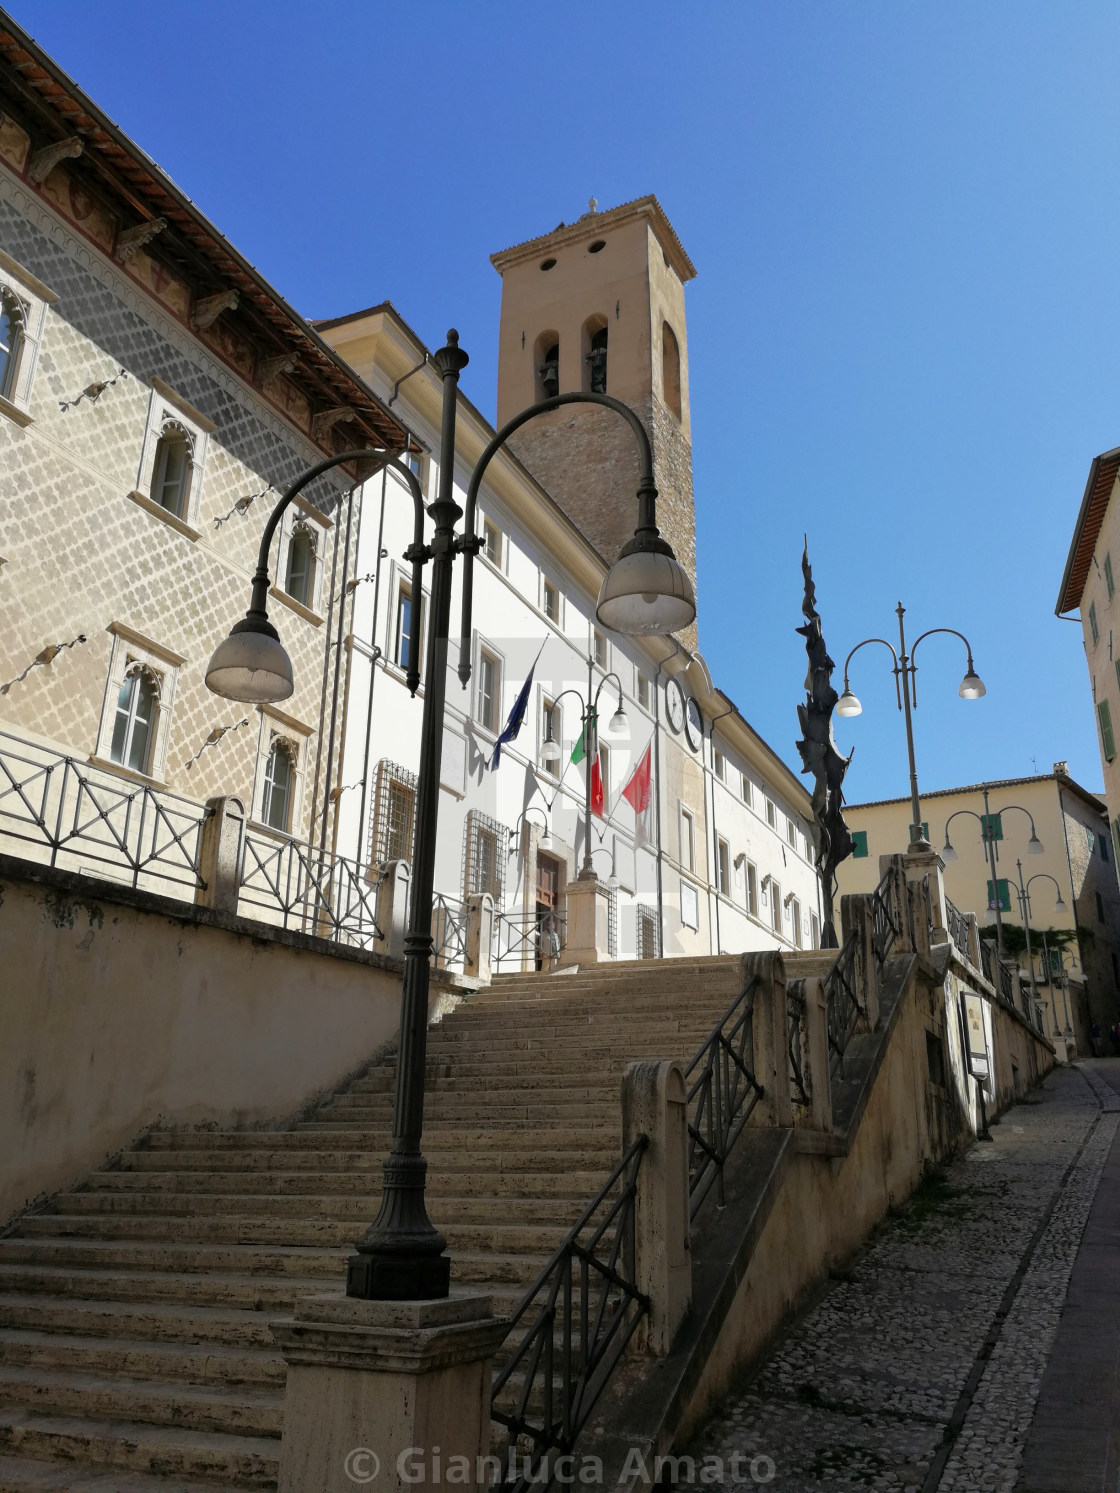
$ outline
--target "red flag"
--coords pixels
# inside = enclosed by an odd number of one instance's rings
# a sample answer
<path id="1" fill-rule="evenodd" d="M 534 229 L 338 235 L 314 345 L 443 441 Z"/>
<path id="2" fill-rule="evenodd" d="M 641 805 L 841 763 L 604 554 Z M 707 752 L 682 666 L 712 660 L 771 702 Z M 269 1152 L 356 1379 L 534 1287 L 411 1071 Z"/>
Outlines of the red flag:
<path id="1" fill-rule="evenodd" d="M 600 755 L 596 754 L 591 765 L 591 808 L 593 813 L 600 818 L 604 817 L 604 797 Z"/>
<path id="2" fill-rule="evenodd" d="M 621 791 L 622 795 L 633 807 L 636 818 L 637 834 L 636 838 L 639 845 L 649 843 L 652 837 L 649 832 L 649 818 L 652 801 L 651 742 L 647 747 L 633 774 Z"/>

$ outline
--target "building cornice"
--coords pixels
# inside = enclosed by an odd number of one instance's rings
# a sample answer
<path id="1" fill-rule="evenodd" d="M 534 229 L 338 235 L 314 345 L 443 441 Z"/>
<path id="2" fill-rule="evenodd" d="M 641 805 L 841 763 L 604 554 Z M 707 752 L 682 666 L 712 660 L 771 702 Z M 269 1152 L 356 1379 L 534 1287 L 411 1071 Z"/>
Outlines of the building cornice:
<path id="1" fill-rule="evenodd" d="M 586 238 L 595 238 L 605 229 L 614 228 L 629 220 L 641 218 L 648 222 L 660 245 L 682 282 L 695 278 L 697 271 L 656 197 L 651 194 L 602 212 L 592 211 L 582 216 L 572 225 L 560 224 L 556 230 L 490 255 L 490 262 L 502 274 L 511 267 L 544 252 L 582 242 Z"/>
<path id="2" fill-rule="evenodd" d="M 1120 446 L 1095 457 L 1091 465 L 1063 575 L 1055 613 L 1060 617 L 1080 607 L 1081 601 L 1096 545 L 1120 467 Z"/>

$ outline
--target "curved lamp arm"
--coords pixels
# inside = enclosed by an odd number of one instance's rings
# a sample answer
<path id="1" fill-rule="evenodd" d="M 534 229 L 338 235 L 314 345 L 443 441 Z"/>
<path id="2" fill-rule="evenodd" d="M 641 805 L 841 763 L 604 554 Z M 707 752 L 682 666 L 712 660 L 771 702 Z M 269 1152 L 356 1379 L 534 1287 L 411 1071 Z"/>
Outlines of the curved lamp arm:
<path id="1" fill-rule="evenodd" d="M 898 709 L 902 710 L 902 703 L 898 680 L 899 666 L 898 657 L 892 644 L 887 640 L 875 636 L 864 640 L 851 649 L 844 663 L 844 692 L 849 694 L 849 666 L 852 658 L 863 647 L 875 643 L 886 646 L 892 655 L 896 687 L 896 696 Z"/>
<path id="2" fill-rule="evenodd" d="M 1055 877 L 1049 873 L 1037 873 L 1028 879 L 1025 885 L 1024 894 L 1029 898 L 1031 886 L 1035 880 L 1043 879 L 1050 880 L 1055 887 L 1057 895 L 1055 907 L 1060 904 L 1064 906 L 1062 902 L 1061 887 L 1059 883 Z"/>
<path id="3" fill-rule="evenodd" d="M 994 811 L 996 815 L 1000 816 L 1005 812 L 1012 809 L 1025 813 L 1030 821 L 1032 842 L 1038 839 L 1035 823 L 1033 816 L 1028 809 L 1021 805 L 1015 804 L 1009 804 L 999 810 Z"/>
<path id="4" fill-rule="evenodd" d="M 587 711 L 587 703 L 582 694 L 576 687 L 568 687 L 555 696 L 552 700 L 553 707 L 559 704 L 564 697 L 570 695 L 574 696 L 579 702 L 581 709 L 581 715 Z"/>
<path id="5" fill-rule="evenodd" d="M 420 597 L 422 568 L 428 556 L 423 543 L 424 505 L 422 492 L 414 473 L 400 460 L 391 456 L 382 448 L 345 451 L 318 463 L 301 474 L 283 493 L 266 521 L 259 547 L 257 566 L 253 577 L 250 606 L 247 616 L 256 622 L 267 621 L 267 599 L 269 588 L 269 558 L 272 542 L 284 512 L 303 488 L 325 472 L 339 465 L 360 460 L 377 460 L 380 468 L 391 468 L 404 477 L 414 501 L 414 542 L 404 557 L 413 561 L 413 597 Z M 419 683 L 419 629 L 414 627 L 410 641 L 407 679 L 410 692 L 414 695 Z"/>
<path id="6" fill-rule="evenodd" d="M 916 677 L 916 666 L 914 660 L 918 644 L 925 638 L 937 633 L 946 633 L 956 636 L 965 644 L 967 656 L 966 679 L 975 673 L 971 646 L 964 634 L 955 629 L 943 627 L 929 629 L 918 637 L 911 646 L 910 651 L 909 678 L 909 686 L 911 693 L 914 707 L 917 708 Z"/>
<path id="7" fill-rule="evenodd" d="M 593 697 L 592 708 L 597 714 L 599 696 L 606 683 L 613 679 L 618 689 L 618 709 L 622 710 L 623 698 L 623 692 L 619 676 L 612 671 L 604 675 L 597 688 Z"/>
<path id="8" fill-rule="evenodd" d="M 973 810 L 966 808 L 962 808 L 952 813 L 945 822 L 945 842 L 947 846 L 950 843 L 949 838 L 949 827 L 953 819 L 961 815 L 971 816 L 983 824 L 983 816 Z"/>
<path id="9" fill-rule="evenodd" d="M 473 602 L 473 560 L 482 544 L 475 532 L 477 499 L 483 476 L 494 456 L 516 430 L 535 417 L 570 404 L 596 404 L 613 410 L 629 423 L 638 441 L 641 472 L 638 490 L 639 518 L 637 533 L 645 531 L 657 536 L 656 517 L 657 490 L 654 483 L 652 451 L 648 435 L 639 418 L 629 406 L 605 394 L 573 392 L 554 396 L 530 406 L 508 421 L 495 435 L 482 453 L 469 479 L 464 517 L 464 532 L 459 542 L 464 558 L 460 644 L 459 678 L 464 689 L 471 676 L 470 637 Z"/>

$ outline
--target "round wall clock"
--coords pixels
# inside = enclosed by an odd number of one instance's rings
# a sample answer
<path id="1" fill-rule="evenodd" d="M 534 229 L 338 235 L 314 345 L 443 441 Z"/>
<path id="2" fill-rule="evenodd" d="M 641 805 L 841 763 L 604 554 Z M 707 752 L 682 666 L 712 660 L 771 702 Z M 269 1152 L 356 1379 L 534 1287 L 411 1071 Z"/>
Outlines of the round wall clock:
<path id="1" fill-rule="evenodd" d="M 679 734 L 685 726 L 686 708 L 685 697 L 679 680 L 672 678 L 668 681 L 666 688 L 666 714 L 668 723 L 673 731 Z"/>
<path id="2" fill-rule="evenodd" d="M 686 707 L 685 730 L 686 738 L 693 751 L 699 751 L 701 747 L 703 738 L 703 719 L 697 702 L 694 697 L 689 697 Z"/>

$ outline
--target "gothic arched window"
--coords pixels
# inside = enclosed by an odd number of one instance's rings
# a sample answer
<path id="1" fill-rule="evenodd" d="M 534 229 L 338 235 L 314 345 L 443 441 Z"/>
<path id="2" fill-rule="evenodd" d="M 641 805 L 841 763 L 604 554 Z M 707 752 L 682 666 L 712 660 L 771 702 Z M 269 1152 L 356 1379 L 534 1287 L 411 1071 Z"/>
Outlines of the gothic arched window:
<path id="1" fill-rule="evenodd" d="M 272 828 L 287 832 L 290 828 L 290 821 L 294 775 L 293 753 L 290 744 L 283 739 L 277 738 L 272 745 L 266 765 L 262 806 L 262 821 Z"/>
<path id="2" fill-rule="evenodd" d="M 301 604 L 310 607 L 312 603 L 315 556 L 315 542 L 310 530 L 303 524 L 297 524 L 292 532 L 288 547 L 285 589 L 288 595 Z"/>
<path id="3" fill-rule="evenodd" d="M 11 292 L 0 288 L 0 396 L 11 399 L 14 390 L 25 329 L 25 320 L 22 305 Z"/>
<path id="4" fill-rule="evenodd" d="M 156 448 L 151 491 L 152 499 L 180 519 L 185 518 L 193 463 L 193 445 L 187 430 L 176 421 L 167 421 L 164 425 Z"/>
<path id="5" fill-rule="evenodd" d="M 127 670 L 118 697 L 110 752 L 111 760 L 140 773 L 148 775 L 155 738 L 159 695 L 159 679 L 143 664 L 133 663 Z"/>

